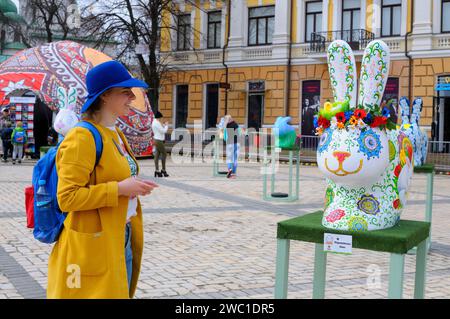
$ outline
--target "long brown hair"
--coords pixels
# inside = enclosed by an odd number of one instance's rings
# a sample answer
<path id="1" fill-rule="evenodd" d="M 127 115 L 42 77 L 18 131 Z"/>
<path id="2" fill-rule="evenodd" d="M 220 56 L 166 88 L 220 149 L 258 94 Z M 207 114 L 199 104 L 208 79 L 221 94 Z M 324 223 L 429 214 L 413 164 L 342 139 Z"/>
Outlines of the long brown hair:
<path id="1" fill-rule="evenodd" d="M 93 120 L 96 113 L 98 113 L 101 109 L 102 105 L 102 101 L 100 97 L 98 97 L 91 105 L 82 115 L 82 119 L 88 119 Z"/>

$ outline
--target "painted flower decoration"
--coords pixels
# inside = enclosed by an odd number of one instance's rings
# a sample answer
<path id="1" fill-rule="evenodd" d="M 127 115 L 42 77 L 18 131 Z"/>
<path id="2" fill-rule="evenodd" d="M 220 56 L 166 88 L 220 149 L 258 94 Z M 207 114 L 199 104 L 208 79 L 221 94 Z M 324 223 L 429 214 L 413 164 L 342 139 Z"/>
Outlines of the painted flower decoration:
<path id="1" fill-rule="evenodd" d="M 380 211 L 380 204 L 378 200 L 372 195 L 368 195 L 366 194 L 362 196 L 361 197 L 357 203 L 358 208 L 362 211 L 367 214 L 374 215 L 378 214 Z"/>
<path id="2" fill-rule="evenodd" d="M 402 165 L 400 164 L 399 164 L 395 167 L 394 172 L 394 176 L 398 178 L 402 169 Z"/>
<path id="3" fill-rule="evenodd" d="M 322 134 L 320 138 L 318 150 L 321 153 L 326 150 L 327 150 L 330 143 L 332 139 L 332 130 L 328 129 L 327 128 Z"/>
<path id="4" fill-rule="evenodd" d="M 345 113 L 344 112 L 340 112 L 335 115 L 336 116 L 336 120 L 340 123 L 344 123 L 346 119 L 345 117 Z"/>
<path id="5" fill-rule="evenodd" d="M 356 109 L 354 112 L 354 116 L 358 119 L 364 119 L 367 115 L 366 111 L 363 109 Z"/>
<path id="6" fill-rule="evenodd" d="M 397 198 L 397 199 L 393 201 L 393 206 L 395 209 L 399 209 L 400 205 L 400 199 Z"/>
<path id="7" fill-rule="evenodd" d="M 345 216 L 345 211 L 341 209 L 337 209 L 329 213 L 326 217 L 327 222 L 333 223 L 341 219 Z"/>
<path id="8" fill-rule="evenodd" d="M 334 103 L 328 102 L 325 103 L 323 108 L 320 109 L 317 115 L 318 118 L 314 120 L 314 125 L 316 128 L 316 134 L 320 135 L 324 130 L 330 127 L 333 129 L 343 129 L 348 128 L 353 129 L 357 127 L 365 129 L 369 126 L 373 128 L 377 127 L 391 129 L 395 129 L 395 124 L 390 119 L 390 112 L 389 108 L 385 107 L 381 110 L 378 105 L 365 105 L 364 108 L 361 104 L 356 108 L 350 109 L 348 100 Z M 320 130 L 317 128 L 323 128 Z"/>
<path id="9" fill-rule="evenodd" d="M 353 126 L 357 125 L 358 124 L 358 120 L 355 116 L 351 116 L 350 121 L 349 119 L 349 124 Z"/>
<path id="10" fill-rule="evenodd" d="M 383 125 L 387 124 L 387 118 L 383 116 L 376 116 L 373 121 L 370 125 L 373 128 Z"/>
<path id="11" fill-rule="evenodd" d="M 323 127 L 325 129 L 329 127 L 330 125 L 330 120 L 327 119 L 321 116 L 319 116 L 318 121 L 319 126 Z"/>
<path id="12" fill-rule="evenodd" d="M 348 222 L 349 230 L 354 231 L 364 231 L 368 230 L 368 224 L 364 217 L 354 216 L 350 218 Z"/>
<path id="13" fill-rule="evenodd" d="M 327 208 L 333 201 L 334 197 L 334 193 L 332 188 L 330 187 L 328 187 L 326 191 L 325 198 L 325 208 Z"/>
<path id="14" fill-rule="evenodd" d="M 371 113 L 368 113 L 364 119 L 363 118 L 364 123 L 366 123 L 368 125 L 372 124 L 373 120 L 373 117 Z"/>
<path id="15" fill-rule="evenodd" d="M 347 111 L 343 113 L 345 114 L 345 119 L 346 121 L 350 120 L 350 119 L 353 115 L 353 111 Z"/>
<path id="16" fill-rule="evenodd" d="M 392 141 L 389 141 L 389 160 L 392 161 L 395 159 L 396 154 L 396 150 L 395 146 Z"/>
<path id="17" fill-rule="evenodd" d="M 361 131 L 361 132 L 358 139 L 359 147 L 359 151 L 365 155 L 366 155 L 367 159 L 378 157 L 379 157 L 382 148 L 381 142 L 379 136 L 376 132 L 371 129 L 366 129 L 368 130 Z"/>

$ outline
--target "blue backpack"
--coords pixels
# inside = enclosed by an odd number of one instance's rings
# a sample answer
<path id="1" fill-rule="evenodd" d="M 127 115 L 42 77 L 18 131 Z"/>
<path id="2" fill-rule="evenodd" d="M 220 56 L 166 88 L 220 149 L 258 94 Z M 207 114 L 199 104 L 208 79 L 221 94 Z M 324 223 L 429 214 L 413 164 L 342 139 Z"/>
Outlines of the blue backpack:
<path id="1" fill-rule="evenodd" d="M 34 201 L 33 205 L 34 211 L 34 221 L 35 225 L 33 233 L 34 237 L 41 242 L 50 244 L 56 242 L 62 230 L 64 221 L 68 213 L 60 211 L 57 199 L 57 190 L 58 178 L 55 161 L 58 148 L 60 143 L 58 145 L 49 149 L 45 156 L 38 161 L 33 170 L 32 182 L 34 193 Z M 85 128 L 89 130 L 94 138 L 96 147 L 96 160 L 94 170 L 100 159 L 102 153 L 103 147 L 102 137 L 96 127 L 92 124 L 85 121 L 81 121 L 75 126 Z M 52 199 L 50 213 L 48 208 L 42 209 L 37 206 L 37 198 L 36 194 L 39 188 L 39 180 L 45 180 L 45 187 Z"/>
<path id="2" fill-rule="evenodd" d="M 25 131 L 21 130 L 23 131 L 16 131 L 14 134 L 13 143 L 20 144 L 24 144 L 25 142 L 25 137 L 26 139 L 25 133 L 26 135 Z"/>

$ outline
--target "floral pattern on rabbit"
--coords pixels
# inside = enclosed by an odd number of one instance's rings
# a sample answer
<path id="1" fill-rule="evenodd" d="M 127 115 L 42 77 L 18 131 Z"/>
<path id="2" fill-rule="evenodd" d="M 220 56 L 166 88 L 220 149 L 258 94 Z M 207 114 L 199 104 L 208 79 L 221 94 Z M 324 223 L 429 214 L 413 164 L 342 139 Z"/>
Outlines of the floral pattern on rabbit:
<path id="1" fill-rule="evenodd" d="M 316 120 L 317 132 L 320 136 L 320 140 L 317 153 L 317 160 L 319 168 L 325 176 L 328 183 L 325 198 L 325 206 L 322 224 L 328 228 L 342 230 L 363 231 L 389 228 L 396 224 L 406 203 L 407 193 L 413 170 L 413 146 L 407 135 L 405 126 L 397 127 L 390 119 L 389 108 L 381 109 L 380 104 L 388 76 L 389 64 L 389 49 L 383 41 L 376 40 L 368 44 L 362 61 L 358 104 L 354 95 L 349 101 L 347 95 L 335 95 L 335 103 L 327 102 L 320 111 Z M 348 72 L 343 64 L 336 64 L 336 61 L 346 61 L 354 59 L 350 47 L 344 41 L 338 41 L 339 51 L 329 49 L 328 54 L 329 69 L 333 69 L 334 74 L 333 89 L 348 85 L 346 76 L 341 75 Z M 356 88 L 356 77 L 351 85 Z M 334 47 L 333 42 L 329 48 Z"/>
<path id="2" fill-rule="evenodd" d="M 410 105 L 409 101 L 405 96 L 400 99 L 401 112 L 402 116 L 402 126 L 405 130 L 406 134 L 410 140 L 413 146 L 414 152 L 414 166 L 420 166 L 424 164 L 426 160 L 428 145 L 428 136 L 424 131 L 420 129 L 419 124 L 422 108 L 422 98 L 416 98 L 413 103 L 412 112 L 410 116 Z"/>
<path id="3" fill-rule="evenodd" d="M 428 135 L 424 131 L 420 129 L 419 123 L 421 115 L 422 107 L 423 102 L 421 98 L 416 98 L 413 103 L 411 118 L 411 124 L 414 137 L 414 143 L 413 141 L 414 149 L 414 166 L 420 166 L 425 164 L 427 156 L 428 150 Z"/>

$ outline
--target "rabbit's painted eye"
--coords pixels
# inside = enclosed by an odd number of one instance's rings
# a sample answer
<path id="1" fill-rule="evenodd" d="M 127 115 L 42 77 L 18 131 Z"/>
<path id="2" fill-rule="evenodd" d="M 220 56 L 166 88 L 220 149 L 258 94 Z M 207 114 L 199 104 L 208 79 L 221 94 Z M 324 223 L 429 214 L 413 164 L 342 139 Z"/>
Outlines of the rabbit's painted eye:
<path id="1" fill-rule="evenodd" d="M 331 141 L 332 137 L 332 130 L 328 129 L 326 129 L 323 133 L 320 138 L 319 145 L 318 149 L 319 153 L 326 151 Z"/>
<path id="2" fill-rule="evenodd" d="M 378 159 L 381 152 L 382 147 L 379 135 L 374 131 L 372 129 L 368 129 L 366 130 L 361 132 L 359 137 L 358 139 L 359 147 L 359 151 L 366 155 L 367 159 L 369 159 L 376 156 Z"/>

